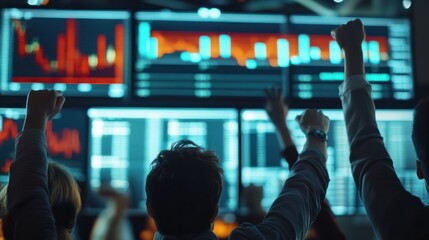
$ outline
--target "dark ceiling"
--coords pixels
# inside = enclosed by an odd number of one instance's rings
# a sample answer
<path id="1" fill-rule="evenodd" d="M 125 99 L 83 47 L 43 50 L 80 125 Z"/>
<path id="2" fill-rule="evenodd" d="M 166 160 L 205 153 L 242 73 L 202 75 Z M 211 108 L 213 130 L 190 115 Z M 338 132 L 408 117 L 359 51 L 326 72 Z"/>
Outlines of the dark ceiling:
<path id="1" fill-rule="evenodd" d="M 286 13 L 299 13 L 325 15 L 360 16 L 383 16 L 385 17 L 406 16 L 410 14 L 410 9 L 406 10 L 403 6 L 403 1 L 412 1 L 410 0 L 44 0 L 50 2 L 44 7 L 61 8 L 118 8 L 147 9 L 154 10 L 167 9 L 181 11 L 195 11 L 201 7 L 206 7 L 211 8 L 215 7 L 227 12 L 261 12 Z M 0 6 L 7 7 L 21 7 L 28 6 L 27 0 L 1 0 Z"/>

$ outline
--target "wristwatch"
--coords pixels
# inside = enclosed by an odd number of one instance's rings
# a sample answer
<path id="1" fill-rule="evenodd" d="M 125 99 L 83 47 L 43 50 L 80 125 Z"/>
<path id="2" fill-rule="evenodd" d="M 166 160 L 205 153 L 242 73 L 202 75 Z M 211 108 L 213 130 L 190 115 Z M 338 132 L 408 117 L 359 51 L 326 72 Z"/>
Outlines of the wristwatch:
<path id="1" fill-rule="evenodd" d="M 323 130 L 317 129 L 312 129 L 314 130 L 310 130 L 307 134 L 307 136 L 309 135 L 314 137 L 319 140 L 323 142 L 328 142 L 328 136 Z"/>

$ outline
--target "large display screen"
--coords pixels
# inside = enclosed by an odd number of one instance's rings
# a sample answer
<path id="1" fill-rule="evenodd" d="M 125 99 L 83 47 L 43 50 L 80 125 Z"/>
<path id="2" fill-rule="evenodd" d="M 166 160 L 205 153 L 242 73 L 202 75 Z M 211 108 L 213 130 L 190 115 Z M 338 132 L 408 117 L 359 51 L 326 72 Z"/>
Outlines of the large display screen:
<path id="1" fill-rule="evenodd" d="M 231 109 L 159 109 L 103 108 L 92 108 L 87 112 L 91 123 L 89 181 L 90 189 L 95 190 L 102 184 L 107 184 L 119 190 L 127 191 L 131 197 L 131 207 L 135 210 L 145 211 L 146 207 L 145 185 L 146 177 L 150 170 L 150 165 L 161 150 L 170 149 L 172 143 L 184 139 L 188 139 L 205 148 L 213 150 L 217 153 L 221 161 L 221 165 L 224 170 L 224 177 L 223 190 L 220 202 L 220 211 L 231 212 L 237 208 L 238 200 L 238 111 Z M 94 196 L 88 203 L 88 208 L 99 208 L 103 206 Z"/>
<path id="2" fill-rule="evenodd" d="M 264 111 L 260 110 L 245 110 L 241 112 L 242 162 L 242 182 L 245 187 L 251 184 L 263 187 L 263 206 L 268 209 L 279 193 L 289 173 L 287 162 L 280 156 L 280 149 L 273 124 L 269 120 Z M 329 185 L 326 196 L 334 213 L 338 215 L 344 215 L 363 214 L 365 211 L 357 193 L 354 181 L 352 177 L 349 159 L 349 149 L 344 120 L 342 110 L 325 110 L 324 112 L 331 120 L 327 152 L 328 156 L 326 165 L 331 179 Z M 429 198 L 423 181 L 418 180 L 415 173 L 415 165 L 416 157 L 412 142 L 411 135 L 413 112 L 408 110 L 377 110 L 376 114 L 379 128 L 387 148 L 393 160 L 395 169 L 401 181 L 406 189 L 415 195 L 421 198 L 424 203 L 429 203 Z M 303 112 L 298 110 L 290 110 L 288 116 L 287 123 L 299 153 L 302 149 L 306 138 L 300 129 L 294 118 Z"/>
<path id="3" fill-rule="evenodd" d="M 2 95 L 26 95 L 30 89 L 35 90 L 49 88 L 64 91 L 69 96 L 120 97 L 125 95 L 127 87 L 127 74 L 129 62 L 128 50 L 129 44 L 129 13 L 125 11 L 91 11 L 6 9 L 2 11 L 1 44 L 1 56 L 0 91 Z"/>
<path id="4" fill-rule="evenodd" d="M 199 98 L 220 97 L 263 97 L 261 89 L 274 85 L 283 87 L 285 94 L 287 85 L 286 72 L 289 62 L 287 52 L 290 44 L 283 34 L 286 30 L 286 17 L 279 15 L 218 14 L 199 13 L 141 12 L 136 14 L 137 24 L 137 42 L 138 48 L 135 66 L 135 94 L 140 97 L 163 96 L 195 97 Z"/>
<path id="5" fill-rule="evenodd" d="M 292 46 L 290 58 L 291 65 L 290 70 L 291 92 L 292 97 L 300 99 L 323 98 L 338 98 L 338 87 L 344 78 L 343 55 L 339 46 L 331 36 L 330 31 L 351 19 L 340 17 L 298 16 L 290 16 L 289 33 L 293 36 L 294 42 Z M 378 100 L 385 99 L 402 101 L 414 99 L 414 95 L 411 41 L 411 29 L 409 19 L 388 19 L 362 18 L 367 36 L 362 45 L 367 80 L 372 83 L 372 94 L 374 99 Z"/>
<path id="6" fill-rule="evenodd" d="M 47 140 L 47 146 L 48 160 L 60 163 L 66 167 L 76 179 L 81 182 L 86 181 L 85 167 L 86 165 L 86 151 L 87 145 L 86 136 L 87 128 L 86 111 L 71 109 L 63 109 L 53 120 L 48 123 L 46 132 Z M 9 169 L 15 155 L 15 140 L 19 133 L 22 129 L 26 113 L 26 109 L 10 108 L 0 108 L 0 183 L 7 183 L 9 178 Z"/>

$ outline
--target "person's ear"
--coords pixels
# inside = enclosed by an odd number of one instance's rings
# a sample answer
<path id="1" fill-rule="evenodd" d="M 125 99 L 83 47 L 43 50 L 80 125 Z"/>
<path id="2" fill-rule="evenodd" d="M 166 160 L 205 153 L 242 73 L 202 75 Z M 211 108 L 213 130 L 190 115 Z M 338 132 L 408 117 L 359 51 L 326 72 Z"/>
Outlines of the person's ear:
<path id="1" fill-rule="evenodd" d="M 424 179 L 423 169 L 422 168 L 421 164 L 419 160 L 416 160 L 416 174 L 419 179 Z"/>

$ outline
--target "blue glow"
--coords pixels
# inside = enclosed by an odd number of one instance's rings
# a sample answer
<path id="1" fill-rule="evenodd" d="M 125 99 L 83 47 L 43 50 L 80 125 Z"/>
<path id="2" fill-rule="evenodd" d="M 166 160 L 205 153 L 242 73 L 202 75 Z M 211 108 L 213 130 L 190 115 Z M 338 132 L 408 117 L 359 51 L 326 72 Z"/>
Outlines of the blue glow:
<path id="1" fill-rule="evenodd" d="M 248 59 L 246 62 L 246 67 L 249 69 L 256 69 L 257 67 L 257 63 L 256 61 L 252 59 Z"/>
<path id="2" fill-rule="evenodd" d="M 259 60 L 263 60 L 267 58 L 267 51 L 266 44 L 261 42 L 257 42 L 256 44 L 255 42 L 254 48 L 255 54 L 255 58 Z"/>
<path id="3" fill-rule="evenodd" d="M 190 61 L 194 63 L 197 63 L 201 61 L 201 56 L 197 53 L 191 53 L 190 56 Z"/>
<path id="4" fill-rule="evenodd" d="M 201 58 L 206 60 L 211 58 L 211 40 L 209 36 L 200 36 L 199 43 L 199 47 Z"/>
<path id="5" fill-rule="evenodd" d="M 148 58 L 153 59 L 154 59 L 158 58 L 158 40 L 155 38 L 150 38 L 150 44 L 149 42 L 150 50 L 148 54 Z"/>
<path id="6" fill-rule="evenodd" d="M 321 51 L 319 47 L 311 47 L 310 50 L 310 56 L 312 60 L 320 60 L 321 58 Z"/>
<path id="7" fill-rule="evenodd" d="M 290 63 L 289 58 L 290 53 L 289 50 L 289 44 L 288 40 L 284 39 L 278 39 L 277 42 L 277 47 L 278 63 L 279 67 L 289 67 Z"/>
<path id="8" fill-rule="evenodd" d="M 148 57 L 150 50 L 150 35 L 151 29 L 150 24 L 146 22 L 143 22 L 139 24 L 138 33 L 139 31 L 139 39 L 138 50 L 141 57 Z"/>
<path id="9" fill-rule="evenodd" d="M 368 43 L 365 41 L 362 42 L 362 46 L 363 58 L 364 62 L 367 62 L 368 60 Z"/>
<path id="10" fill-rule="evenodd" d="M 371 41 L 368 43 L 369 53 L 369 59 L 370 63 L 375 64 L 379 64 L 381 59 L 380 54 L 379 43 L 376 41 Z"/>
<path id="11" fill-rule="evenodd" d="M 191 57 L 190 53 L 185 51 L 186 52 L 182 52 L 180 55 L 181 60 L 185 62 L 187 62 L 191 61 Z"/>
<path id="12" fill-rule="evenodd" d="M 310 38 L 308 35 L 302 34 L 298 36 L 298 41 L 299 55 L 300 61 L 303 65 L 304 64 L 310 63 L 311 59 L 310 58 Z"/>
<path id="13" fill-rule="evenodd" d="M 231 56 L 231 38 L 229 35 L 225 34 L 221 34 L 219 37 L 220 51 L 220 56 L 223 58 L 230 58 Z"/>
<path id="14" fill-rule="evenodd" d="M 341 49 L 337 42 L 335 41 L 330 41 L 329 52 L 330 50 L 330 62 L 334 64 L 340 64 L 342 60 Z"/>

